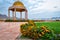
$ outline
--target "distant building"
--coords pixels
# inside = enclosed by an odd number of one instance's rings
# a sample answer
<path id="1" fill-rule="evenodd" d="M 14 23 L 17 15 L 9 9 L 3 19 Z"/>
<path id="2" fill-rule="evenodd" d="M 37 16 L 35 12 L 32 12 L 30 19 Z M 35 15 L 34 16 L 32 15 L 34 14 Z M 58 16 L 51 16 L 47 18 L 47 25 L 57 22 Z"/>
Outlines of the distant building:
<path id="1" fill-rule="evenodd" d="M 60 20 L 60 17 L 53 17 L 50 19 L 55 20 Z"/>

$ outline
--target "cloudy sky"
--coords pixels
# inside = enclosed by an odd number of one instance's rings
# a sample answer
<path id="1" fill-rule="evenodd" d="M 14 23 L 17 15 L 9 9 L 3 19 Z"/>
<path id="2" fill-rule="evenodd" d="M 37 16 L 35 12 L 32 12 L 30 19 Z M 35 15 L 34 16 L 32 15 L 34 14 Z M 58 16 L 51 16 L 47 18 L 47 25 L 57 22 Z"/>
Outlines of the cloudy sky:
<path id="1" fill-rule="evenodd" d="M 20 0 L 22 3 L 23 1 L 23 3 L 27 9 L 28 11 L 28 18 L 30 19 L 34 19 L 47 18 L 56 17 L 60 17 L 60 0 Z M 8 8 L 13 5 L 13 3 L 17 0 L 0 0 L 0 13 L 8 16 Z M 17 17 L 20 17 L 19 14 L 20 13 L 17 13 Z M 23 13 L 23 18 L 24 16 L 24 11 Z M 10 13 L 12 14 L 12 12 Z M 12 16 L 13 15 L 11 15 L 11 16 Z"/>

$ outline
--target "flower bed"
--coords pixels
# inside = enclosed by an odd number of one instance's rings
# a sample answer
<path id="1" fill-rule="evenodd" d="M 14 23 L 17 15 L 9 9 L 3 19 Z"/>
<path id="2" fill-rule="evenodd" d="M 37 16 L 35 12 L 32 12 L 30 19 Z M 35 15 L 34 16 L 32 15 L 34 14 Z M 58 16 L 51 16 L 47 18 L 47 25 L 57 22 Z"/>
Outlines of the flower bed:
<path id="1" fill-rule="evenodd" d="M 31 20 L 29 20 L 28 23 L 20 25 L 22 26 L 20 26 L 21 30 L 20 28 L 22 35 L 22 36 L 36 40 L 42 39 L 43 40 L 47 39 L 45 40 L 51 40 L 56 38 L 56 36 L 53 31 L 54 30 L 52 30 L 46 26 L 43 26 L 39 27 L 41 26 L 36 26 L 34 22 Z"/>

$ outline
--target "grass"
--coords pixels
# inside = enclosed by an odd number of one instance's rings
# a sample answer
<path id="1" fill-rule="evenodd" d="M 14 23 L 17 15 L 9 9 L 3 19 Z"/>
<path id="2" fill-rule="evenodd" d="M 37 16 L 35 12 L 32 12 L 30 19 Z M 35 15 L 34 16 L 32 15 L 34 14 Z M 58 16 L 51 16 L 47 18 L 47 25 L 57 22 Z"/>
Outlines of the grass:
<path id="1" fill-rule="evenodd" d="M 36 22 L 36 25 L 41 27 L 42 26 L 47 26 L 53 30 L 56 34 L 60 34 L 60 22 Z"/>

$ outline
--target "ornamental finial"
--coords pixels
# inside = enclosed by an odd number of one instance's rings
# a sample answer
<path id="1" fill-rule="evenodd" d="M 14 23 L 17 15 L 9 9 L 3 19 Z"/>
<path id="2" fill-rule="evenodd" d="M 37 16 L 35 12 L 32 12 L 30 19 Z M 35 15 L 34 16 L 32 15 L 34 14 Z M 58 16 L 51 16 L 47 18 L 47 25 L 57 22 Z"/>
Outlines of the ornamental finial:
<path id="1" fill-rule="evenodd" d="M 20 0 L 16 0 L 18 1 Z"/>
<path id="2" fill-rule="evenodd" d="M 20 0 L 15 0 L 18 1 Z"/>

